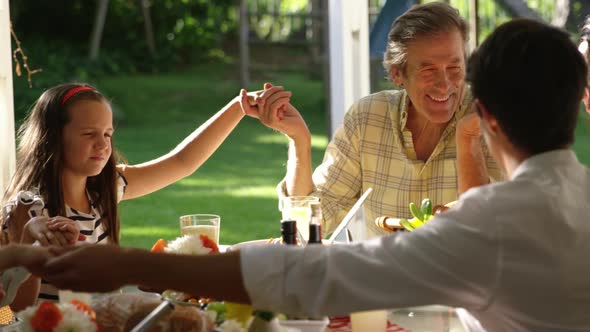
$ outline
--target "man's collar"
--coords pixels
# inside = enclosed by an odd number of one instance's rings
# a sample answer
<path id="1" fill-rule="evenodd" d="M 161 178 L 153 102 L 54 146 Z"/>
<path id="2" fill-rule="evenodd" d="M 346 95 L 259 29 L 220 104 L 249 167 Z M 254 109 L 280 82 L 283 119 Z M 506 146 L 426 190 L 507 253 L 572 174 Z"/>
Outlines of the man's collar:
<path id="1" fill-rule="evenodd" d="M 457 122 L 459 118 L 463 116 L 468 110 L 473 100 L 470 87 L 467 83 L 464 88 L 465 89 L 464 96 L 461 102 L 458 107 L 455 111 L 453 115 L 453 119 L 451 121 L 453 124 Z M 399 119 L 400 127 L 403 132 L 406 126 L 409 113 L 410 100 L 406 90 L 404 88 L 402 92 L 400 108 L 399 115 Z"/>

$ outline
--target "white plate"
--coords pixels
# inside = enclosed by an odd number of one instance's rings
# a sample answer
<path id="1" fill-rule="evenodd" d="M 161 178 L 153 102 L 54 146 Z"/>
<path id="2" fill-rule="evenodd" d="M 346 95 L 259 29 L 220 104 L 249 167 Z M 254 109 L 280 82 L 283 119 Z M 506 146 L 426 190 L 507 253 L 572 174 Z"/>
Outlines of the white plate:
<path id="1" fill-rule="evenodd" d="M 280 325 L 283 327 L 287 327 L 294 328 L 302 332 L 324 332 L 330 321 L 326 318 L 322 320 L 279 320 Z"/>
<path id="2" fill-rule="evenodd" d="M 275 243 L 274 240 L 279 240 L 274 238 L 270 238 L 268 239 L 264 239 L 248 241 L 238 243 L 233 245 L 229 248 L 228 247 L 228 251 L 238 250 L 245 247 L 251 246 L 264 245 L 271 244 Z"/>

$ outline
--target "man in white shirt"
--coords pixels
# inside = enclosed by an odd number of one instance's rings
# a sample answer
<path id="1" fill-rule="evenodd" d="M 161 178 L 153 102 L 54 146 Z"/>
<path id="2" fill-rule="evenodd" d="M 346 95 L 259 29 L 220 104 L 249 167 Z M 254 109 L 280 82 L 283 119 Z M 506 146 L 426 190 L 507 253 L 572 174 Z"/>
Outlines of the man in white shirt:
<path id="1" fill-rule="evenodd" d="M 532 20 L 515 20 L 498 27 L 470 59 L 468 75 L 478 107 L 483 135 L 493 155 L 509 177 L 509 181 L 474 188 L 463 194 L 455 207 L 437 216 L 428 224 L 410 233 L 396 234 L 351 245 L 294 247 L 288 246 L 266 246 L 250 247 L 223 255 L 177 256 L 106 246 L 87 247 L 64 253 L 35 271 L 54 284 L 78 290 L 105 291 L 130 283 L 162 288 L 171 288 L 221 299 L 252 303 L 255 308 L 309 316 L 342 314 L 363 310 L 433 304 L 439 304 L 467 308 L 488 331 L 590 331 L 590 224 L 587 210 L 590 205 L 590 173 L 571 150 L 579 107 L 586 83 L 587 68 L 583 58 L 564 31 Z"/>

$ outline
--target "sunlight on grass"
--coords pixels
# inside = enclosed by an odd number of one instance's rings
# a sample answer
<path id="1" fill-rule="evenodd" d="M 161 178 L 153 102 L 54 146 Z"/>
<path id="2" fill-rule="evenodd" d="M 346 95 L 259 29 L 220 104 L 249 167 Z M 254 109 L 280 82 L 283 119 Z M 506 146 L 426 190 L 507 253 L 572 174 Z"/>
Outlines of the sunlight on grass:
<path id="1" fill-rule="evenodd" d="M 121 233 L 125 236 L 156 236 L 169 238 L 173 238 L 178 237 L 179 229 L 174 229 L 170 227 L 159 227 L 155 226 L 145 227 L 139 227 L 129 226 L 121 229 Z"/>
<path id="2" fill-rule="evenodd" d="M 232 187 L 237 186 L 243 183 L 243 179 L 233 177 L 219 178 L 196 177 L 187 178 L 183 179 L 176 183 L 176 185 L 187 187 L 222 187 L 220 186 L 227 187 Z"/>
<path id="3" fill-rule="evenodd" d="M 271 186 L 256 186 L 254 187 L 244 187 L 234 190 L 229 190 L 229 195 L 237 197 L 251 197 L 268 198 L 277 199 L 277 195 L 275 189 L 275 187 Z"/>
<path id="4" fill-rule="evenodd" d="M 283 144 L 285 145 L 289 142 L 285 136 L 278 134 L 267 134 L 265 135 L 260 135 L 256 137 L 254 141 L 257 143 L 266 144 Z M 312 148 L 324 149 L 328 143 L 328 137 L 321 135 L 312 135 L 312 140 L 311 142 Z"/>
<path id="5" fill-rule="evenodd" d="M 255 138 L 254 142 L 264 144 L 287 144 L 287 138 L 284 136 L 280 134 L 267 134 L 265 135 L 260 135 Z"/>
<path id="6" fill-rule="evenodd" d="M 328 137 L 327 137 L 324 135 L 312 135 L 312 143 L 311 141 L 312 148 L 322 149 L 322 151 L 325 149 L 328 143 Z"/>
<path id="7" fill-rule="evenodd" d="M 236 185 L 232 187 L 231 186 L 225 187 L 217 185 L 211 185 L 201 190 L 191 190 L 190 192 L 184 191 L 172 191 L 167 194 L 173 197 L 178 197 L 178 199 L 184 199 L 188 196 L 193 197 L 210 197 L 218 195 L 221 195 L 229 197 L 256 198 L 276 198 L 277 196 L 274 186 L 244 186 L 242 182 L 241 186 Z"/>

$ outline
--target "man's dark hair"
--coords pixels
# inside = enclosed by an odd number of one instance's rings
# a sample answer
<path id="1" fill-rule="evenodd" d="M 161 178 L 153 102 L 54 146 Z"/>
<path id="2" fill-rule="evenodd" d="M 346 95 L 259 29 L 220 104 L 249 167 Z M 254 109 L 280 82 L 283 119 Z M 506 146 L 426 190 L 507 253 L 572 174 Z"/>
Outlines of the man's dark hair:
<path id="1" fill-rule="evenodd" d="M 489 113 L 496 118 L 511 142 L 517 147 L 531 154 L 536 154 L 551 150 L 569 147 L 573 142 L 578 113 L 586 82 L 587 72 L 586 63 L 567 33 L 559 29 L 539 22 L 525 19 L 516 19 L 500 26 L 488 37 L 469 59 L 467 78 L 471 85 L 474 97 L 479 99 Z"/>

